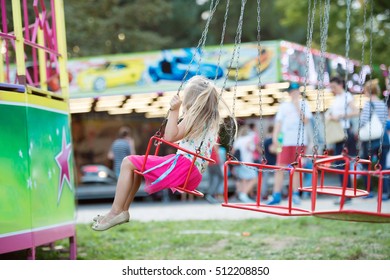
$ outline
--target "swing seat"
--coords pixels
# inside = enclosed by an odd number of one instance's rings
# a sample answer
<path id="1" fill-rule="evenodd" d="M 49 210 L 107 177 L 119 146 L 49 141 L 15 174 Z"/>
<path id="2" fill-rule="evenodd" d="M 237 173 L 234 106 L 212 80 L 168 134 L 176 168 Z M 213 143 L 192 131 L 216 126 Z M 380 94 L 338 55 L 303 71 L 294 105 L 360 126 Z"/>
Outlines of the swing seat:
<path id="1" fill-rule="evenodd" d="M 390 214 L 370 212 L 366 211 L 348 210 L 340 210 L 338 211 L 331 211 L 315 212 L 314 211 L 313 216 L 320 218 L 347 221 L 361 222 L 378 223 L 390 223 Z"/>
<path id="2" fill-rule="evenodd" d="M 367 189 L 357 189 L 357 177 L 364 175 L 368 172 L 357 170 L 358 164 L 367 164 L 370 170 L 371 162 L 367 160 L 359 159 L 355 162 L 353 170 L 350 170 L 350 160 L 346 155 L 332 156 L 323 155 L 321 156 L 316 156 L 313 166 L 313 172 L 312 187 L 302 187 L 302 176 L 300 176 L 300 185 L 299 190 L 303 192 L 310 192 L 327 195 L 336 196 L 340 196 L 344 195 L 349 198 L 368 196 L 370 189 L 370 185 L 367 186 Z M 343 175 L 343 181 L 342 186 L 324 185 L 324 179 L 326 173 Z M 339 169 L 330 167 L 332 163 L 337 161 L 344 161 L 344 169 Z M 353 187 L 347 187 L 349 176 L 353 176 Z M 302 157 L 312 157 L 310 156 L 300 156 L 298 163 L 298 166 L 302 166 Z M 320 172 L 320 179 L 318 176 Z M 318 186 L 318 179 L 320 182 Z"/>
<path id="3" fill-rule="evenodd" d="M 191 194 L 195 196 L 202 197 L 205 195 L 197 190 L 191 190 L 187 189 L 188 181 L 190 177 L 191 172 L 194 167 L 195 163 L 198 158 L 205 160 L 211 163 L 215 163 L 214 159 L 207 158 L 201 155 L 197 152 L 194 152 L 181 147 L 178 144 L 170 142 L 156 135 L 155 135 L 150 138 L 145 154 L 145 158 L 141 170 L 135 170 L 134 172 L 142 176 L 144 175 L 145 168 L 149 154 L 151 153 L 151 149 L 154 143 L 155 148 L 154 155 L 158 155 L 159 150 L 162 143 L 176 149 L 192 155 L 193 157 L 192 161 L 187 174 L 185 182 L 183 187 L 174 187 L 177 191 L 186 193 Z"/>
<path id="4" fill-rule="evenodd" d="M 294 207 L 292 205 L 292 179 L 295 171 L 304 172 L 308 172 L 312 170 L 299 169 L 292 167 L 282 167 L 271 165 L 243 162 L 229 160 L 224 163 L 224 203 L 222 203 L 222 207 L 227 207 L 245 210 L 255 211 L 264 213 L 277 215 L 282 216 L 312 216 L 311 210 Z M 228 171 L 229 165 L 240 165 L 242 164 L 254 168 L 258 170 L 257 192 L 256 203 L 233 203 L 229 202 L 228 195 Z M 268 172 L 279 171 L 289 172 L 289 185 L 288 204 L 287 206 L 281 205 L 269 205 L 263 204 L 260 200 L 261 196 L 262 178 L 263 171 L 267 170 Z"/>
<path id="5" fill-rule="evenodd" d="M 377 223 L 390 223 L 390 213 L 386 213 L 382 211 L 382 202 L 383 180 L 383 176 L 390 176 L 390 170 L 377 170 L 375 171 L 357 171 L 358 174 L 362 174 L 367 175 L 369 179 L 371 176 L 378 176 L 378 194 L 376 208 L 369 211 L 366 209 L 357 209 L 360 208 L 365 208 L 364 201 L 361 201 L 355 205 L 355 209 L 343 209 L 346 195 L 341 196 L 341 201 L 339 210 L 319 211 L 313 211 L 313 216 L 321 218 L 348 221 L 362 222 Z M 369 189 L 370 185 L 368 183 L 368 189 Z M 362 161 L 367 162 L 367 159 Z M 369 183 L 371 181 L 368 179 Z"/>

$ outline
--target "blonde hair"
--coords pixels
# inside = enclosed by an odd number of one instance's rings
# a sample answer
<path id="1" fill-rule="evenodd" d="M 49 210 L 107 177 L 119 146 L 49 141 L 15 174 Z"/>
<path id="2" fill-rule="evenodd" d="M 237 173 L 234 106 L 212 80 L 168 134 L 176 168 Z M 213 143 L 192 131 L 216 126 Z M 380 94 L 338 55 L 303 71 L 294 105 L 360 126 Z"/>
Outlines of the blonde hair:
<path id="1" fill-rule="evenodd" d="M 215 132 L 216 135 L 219 131 L 220 119 L 220 115 L 218 106 L 220 101 L 225 104 L 223 100 L 219 96 L 218 92 L 213 83 L 206 78 L 199 76 L 194 76 L 188 81 L 184 90 L 183 107 L 186 116 L 183 121 L 185 126 L 185 138 L 198 138 L 203 136 L 207 132 Z"/>
<path id="2" fill-rule="evenodd" d="M 364 92 L 370 94 L 370 95 L 379 96 L 380 94 L 379 80 L 378 79 L 374 79 L 366 82 L 364 86 Z"/>

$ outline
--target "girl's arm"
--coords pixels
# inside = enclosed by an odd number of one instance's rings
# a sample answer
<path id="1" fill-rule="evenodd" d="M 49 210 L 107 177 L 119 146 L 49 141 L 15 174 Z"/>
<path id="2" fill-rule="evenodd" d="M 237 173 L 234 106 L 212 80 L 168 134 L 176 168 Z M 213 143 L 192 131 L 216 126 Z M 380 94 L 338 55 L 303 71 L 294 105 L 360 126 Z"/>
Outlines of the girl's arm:
<path id="1" fill-rule="evenodd" d="M 175 95 L 172 99 L 170 105 L 170 112 L 169 112 L 167 124 L 165 130 L 164 139 L 171 142 L 175 142 L 182 139 L 184 136 L 185 129 L 184 124 L 185 122 L 183 121 L 178 124 L 179 114 L 181 103 L 182 103 L 179 96 Z"/>

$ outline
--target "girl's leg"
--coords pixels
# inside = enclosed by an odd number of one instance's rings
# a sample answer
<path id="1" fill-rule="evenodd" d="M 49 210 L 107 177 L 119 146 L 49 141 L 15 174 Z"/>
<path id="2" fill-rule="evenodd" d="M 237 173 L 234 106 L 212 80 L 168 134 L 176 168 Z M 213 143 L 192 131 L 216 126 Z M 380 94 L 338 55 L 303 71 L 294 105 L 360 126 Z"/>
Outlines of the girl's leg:
<path id="1" fill-rule="evenodd" d="M 134 199 L 136 192 L 138 191 L 141 184 L 141 180 L 142 180 L 141 176 L 133 172 L 131 172 L 133 176 L 132 179 L 133 184 L 131 190 L 130 188 L 130 193 L 126 200 L 125 205 L 124 203 L 123 211 L 128 211 L 129 208 Z"/>
<path id="2" fill-rule="evenodd" d="M 108 221 L 112 218 L 124 211 L 126 204 L 128 198 L 131 197 L 132 191 L 134 189 L 133 184 L 136 180 L 134 180 L 134 173 L 135 167 L 127 157 L 122 160 L 121 169 L 117 184 L 114 200 L 111 209 L 108 214 L 104 216 L 104 218 L 99 223 L 103 224 Z"/>

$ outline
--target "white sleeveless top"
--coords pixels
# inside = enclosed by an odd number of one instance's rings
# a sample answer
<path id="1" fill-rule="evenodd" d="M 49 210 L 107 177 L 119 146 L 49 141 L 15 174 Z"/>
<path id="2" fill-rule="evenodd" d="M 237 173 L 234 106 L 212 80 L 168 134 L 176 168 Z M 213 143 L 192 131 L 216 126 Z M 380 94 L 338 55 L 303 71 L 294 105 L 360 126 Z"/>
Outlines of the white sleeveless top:
<path id="1" fill-rule="evenodd" d="M 216 142 L 216 137 L 215 133 L 209 132 L 196 139 L 183 139 L 179 142 L 179 146 L 190 151 L 196 152 L 200 145 L 203 139 L 202 145 L 200 149 L 200 155 L 209 159 L 211 156 L 212 149 Z M 208 164 L 208 161 L 198 158 L 195 163 L 195 165 L 202 174 L 205 171 Z M 176 154 L 181 154 L 185 157 L 192 161 L 193 155 L 187 153 L 183 151 L 178 149 Z"/>

